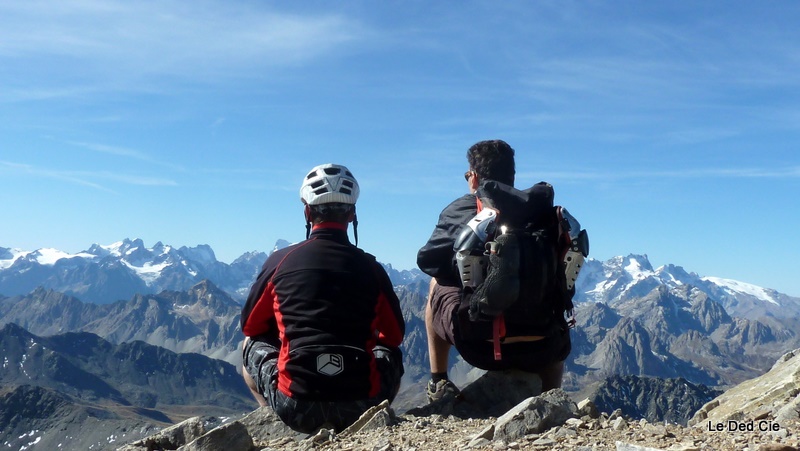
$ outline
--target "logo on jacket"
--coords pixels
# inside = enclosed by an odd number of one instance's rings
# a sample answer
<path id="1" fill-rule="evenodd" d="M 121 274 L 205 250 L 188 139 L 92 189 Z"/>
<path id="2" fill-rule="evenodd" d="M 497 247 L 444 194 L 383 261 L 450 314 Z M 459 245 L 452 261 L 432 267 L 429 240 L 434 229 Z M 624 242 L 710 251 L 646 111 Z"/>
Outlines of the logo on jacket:
<path id="1" fill-rule="evenodd" d="M 341 355 L 337 354 L 320 354 L 317 358 L 317 371 L 322 374 L 329 376 L 337 375 L 343 371 L 343 359 Z"/>

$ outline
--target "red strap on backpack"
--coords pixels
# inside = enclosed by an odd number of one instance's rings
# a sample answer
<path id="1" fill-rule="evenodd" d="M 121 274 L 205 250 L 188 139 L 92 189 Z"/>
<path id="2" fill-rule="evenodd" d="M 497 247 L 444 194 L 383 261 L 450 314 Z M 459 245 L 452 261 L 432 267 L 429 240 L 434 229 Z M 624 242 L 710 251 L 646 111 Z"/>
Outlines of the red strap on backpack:
<path id="1" fill-rule="evenodd" d="M 501 342 L 505 338 L 506 334 L 506 329 L 505 324 L 504 317 L 502 314 L 495 317 L 493 321 L 493 338 L 494 358 L 497 362 L 502 359 Z"/>

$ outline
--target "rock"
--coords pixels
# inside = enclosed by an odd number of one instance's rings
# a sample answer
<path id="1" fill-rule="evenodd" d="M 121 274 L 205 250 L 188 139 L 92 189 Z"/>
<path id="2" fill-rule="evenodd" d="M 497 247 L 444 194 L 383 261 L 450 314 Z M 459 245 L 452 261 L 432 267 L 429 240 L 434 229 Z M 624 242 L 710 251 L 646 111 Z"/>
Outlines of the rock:
<path id="1" fill-rule="evenodd" d="M 215 451 L 223 449 L 227 451 L 250 451 L 254 445 L 253 440 L 248 431 L 245 425 L 238 421 L 236 421 L 216 428 L 186 445 L 178 449 L 181 451 Z"/>
<path id="2" fill-rule="evenodd" d="M 303 434 L 293 430 L 283 423 L 270 407 L 261 407 L 237 421 L 244 425 L 252 438 L 253 442 L 257 445 L 265 444 L 273 440 L 286 437 L 299 440 L 307 436 L 307 434 Z"/>
<path id="3" fill-rule="evenodd" d="M 620 431 L 625 429 L 629 426 L 623 417 L 618 417 L 613 421 L 612 425 L 612 429 L 616 431 Z"/>
<path id="4" fill-rule="evenodd" d="M 434 414 L 453 415 L 462 418 L 487 418 L 500 416 L 527 398 L 541 394 L 541 380 L 537 374 L 516 370 L 488 371 L 461 390 L 461 395 L 457 397 L 448 397 L 421 407 L 411 409 L 406 413 L 417 416 L 429 416 Z"/>
<path id="5" fill-rule="evenodd" d="M 482 448 L 486 446 L 490 443 L 490 440 L 484 437 L 476 437 L 469 442 L 467 446 L 469 448 Z"/>
<path id="6" fill-rule="evenodd" d="M 758 451 L 798 451 L 797 447 L 775 443 L 776 444 L 769 444 L 761 445 L 758 449 Z"/>
<path id="7" fill-rule="evenodd" d="M 596 405 L 590 399 L 586 398 L 581 401 L 577 404 L 578 412 L 579 416 L 588 416 L 591 418 L 595 419 L 600 417 L 600 413 Z"/>
<path id="8" fill-rule="evenodd" d="M 614 444 L 616 444 L 616 451 L 665 451 L 663 449 L 636 445 L 626 443 L 618 441 Z"/>
<path id="9" fill-rule="evenodd" d="M 190 418 L 182 422 L 169 427 L 155 434 L 140 440 L 134 442 L 129 445 L 136 448 L 155 449 L 176 449 L 196 439 L 206 433 L 206 429 L 203 421 L 200 416 Z"/>
<path id="10" fill-rule="evenodd" d="M 556 441 L 550 438 L 546 437 L 543 437 L 538 439 L 533 442 L 533 445 L 538 446 L 544 446 L 551 447 L 555 445 Z"/>
<path id="11" fill-rule="evenodd" d="M 567 419 L 574 417 L 577 411 L 577 406 L 562 389 L 554 389 L 536 397 L 528 398 L 498 418 L 495 424 L 494 440 L 512 441 L 533 433 L 540 433 L 553 427 L 563 425 Z"/>
<path id="12" fill-rule="evenodd" d="M 489 440 L 493 438 L 494 434 L 495 426 L 496 425 L 492 424 L 488 426 L 487 426 L 472 438 L 472 441 L 482 438 Z"/>
<path id="13" fill-rule="evenodd" d="M 339 435 L 350 435 L 360 431 L 367 431 L 396 424 L 400 421 L 391 408 L 388 400 L 384 400 L 382 403 L 369 409 L 350 426 L 343 430 Z"/>
<path id="14" fill-rule="evenodd" d="M 569 437 L 576 437 L 578 432 L 574 429 L 567 427 L 561 427 L 555 432 L 554 436 L 558 438 Z"/>
<path id="15" fill-rule="evenodd" d="M 684 443 L 680 443 L 670 447 L 668 451 L 701 451 L 701 448 L 693 444 Z"/>
<path id="16" fill-rule="evenodd" d="M 322 428 L 316 434 L 312 436 L 307 439 L 316 445 L 323 445 L 327 444 L 331 442 L 335 435 L 332 431 L 328 429 Z"/>
<path id="17" fill-rule="evenodd" d="M 788 420 L 800 420 L 800 397 L 795 396 L 792 400 L 782 407 L 778 409 L 774 416 L 777 422 L 784 422 Z"/>
<path id="18" fill-rule="evenodd" d="M 576 429 L 583 427 L 584 427 L 585 424 L 583 420 L 576 418 L 570 418 L 564 423 L 568 426 L 570 426 Z"/>

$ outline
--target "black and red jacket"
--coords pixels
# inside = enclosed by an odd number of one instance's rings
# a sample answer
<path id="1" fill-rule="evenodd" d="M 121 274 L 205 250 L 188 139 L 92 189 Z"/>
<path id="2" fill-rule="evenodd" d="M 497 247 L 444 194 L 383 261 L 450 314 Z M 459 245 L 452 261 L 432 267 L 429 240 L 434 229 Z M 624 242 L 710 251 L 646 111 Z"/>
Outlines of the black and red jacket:
<path id="1" fill-rule="evenodd" d="M 377 344 L 392 348 L 399 348 L 405 332 L 405 325 L 399 302 L 386 273 L 374 257 L 349 243 L 345 224 L 324 223 L 315 226 L 308 240 L 277 251 L 270 255 L 251 289 L 241 316 L 241 326 L 245 335 L 251 337 L 262 336 L 269 341 L 280 340 L 278 389 L 291 398 L 310 400 L 339 401 L 366 399 L 376 396 L 380 389 L 380 379 L 372 349 Z"/>

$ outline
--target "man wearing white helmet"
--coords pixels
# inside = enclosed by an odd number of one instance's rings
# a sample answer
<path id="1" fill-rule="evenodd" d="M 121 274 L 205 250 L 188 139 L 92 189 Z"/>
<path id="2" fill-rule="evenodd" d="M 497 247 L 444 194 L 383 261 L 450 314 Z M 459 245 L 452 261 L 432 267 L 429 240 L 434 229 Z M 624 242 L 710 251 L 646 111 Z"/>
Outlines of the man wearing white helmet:
<path id="1" fill-rule="evenodd" d="M 269 405 L 286 424 L 296 430 L 309 433 L 323 427 L 341 430 L 354 422 L 369 408 L 387 399 L 391 402 L 397 393 L 403 369 L 400 345 L 406 330 L 398 299 L 387 274 L 375 258 L 350 243 L 347 234 L 348 223 L 356 221 L 355 204 L 359 195 L 358 183 L 346 166 L 325 164 L 313 168 L 304 179 L 300 190 L 307 226 L 307 240 L 270 254 L 251 290 L 241 314 L 241 325 L 245 338 L 243 349 L 243 377 L 261 406 Z"/>

